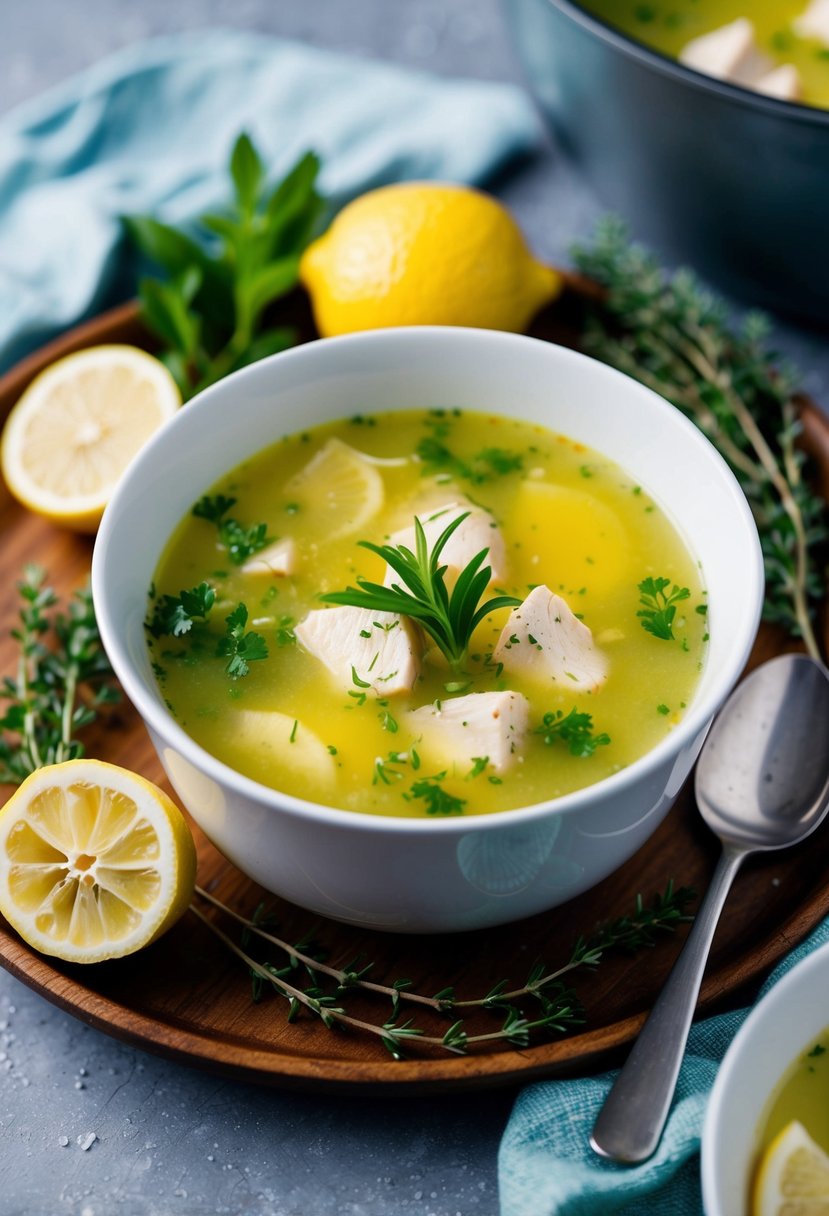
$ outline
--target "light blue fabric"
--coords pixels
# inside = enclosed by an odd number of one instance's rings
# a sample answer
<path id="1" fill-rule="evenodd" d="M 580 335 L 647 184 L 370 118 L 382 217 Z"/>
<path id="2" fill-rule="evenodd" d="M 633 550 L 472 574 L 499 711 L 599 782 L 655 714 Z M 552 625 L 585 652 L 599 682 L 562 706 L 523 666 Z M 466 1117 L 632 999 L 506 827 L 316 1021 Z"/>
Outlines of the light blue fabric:
<path id="1" fill-rule="evenodd" d="M 224 201 L 228 192 L 226 164 L 234 138 L 243 128 L 251 134 L 276 180 L 307 147 L 323 157 L 322 191 L 337 201 L 387 181 L 424 177 L 481 183 L 516 156 L 532 151 L 541 139 L 540 126 L 529 99 L 514 86 L 442 79 L 250 34 L 223 30 L 173 36 L 129 48 L 0 119 L 0 370 L 60 330 L 128 291 L 120 215 L 147 213 L 176 224 Z"/>
<path id="2" fill-rule="evenodd" d="M 676 1098 L 659 1149 L 651 1160 L 638 1167 L 622 1167 L 600 1160 L 589 1147 L 588 1138 L 596 1117 L 616 1074 L 535 1084 L 521 1093 L 515 1105 L 500 1148 L 499 1171 L 502 1216 L 664 1216 L 700 1216 L 702 1209 L 699 1173 L 699 1148 L 706 1101 L 722 1057 L 749 1010 L 738 1010 L 701 1021 L 692 1027 L 688 1049 L 680 1074 Z M 761 990 L 759 1000 L 800 958 L 829 940 L 829 919 L 776 968 Z"/>

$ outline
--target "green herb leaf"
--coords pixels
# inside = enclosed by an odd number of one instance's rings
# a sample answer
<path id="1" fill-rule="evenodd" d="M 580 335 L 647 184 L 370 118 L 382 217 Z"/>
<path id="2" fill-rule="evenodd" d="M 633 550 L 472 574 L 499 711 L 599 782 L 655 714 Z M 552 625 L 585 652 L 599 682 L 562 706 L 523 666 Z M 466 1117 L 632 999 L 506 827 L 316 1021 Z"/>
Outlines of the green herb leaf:
<path id="1" fill-rule="evenodd" d="M 217 656 L 227 658 L 228 662 L 225 668 L 226 673 L 234 680 L 246 676 L 249 671 L 249 662 L 268 658 L 268 649 L 265 639 L 256 632 L 245 632 L 249 611 L 244 603 L 240 603 L 226 618 L 226 634 L 219 640 L 216 652 Z"/>
<path id="2" fill-rule="evenodd" d="M 686 587 L 681 588 L 674 584 L 669 591 L 670 579 L 662 577 L 656 578 L 648 577 L 638 584 L 642 608 L 636 614 L 645 630 L 661 640 L 674 640 L 673 627 L 676 610 L 676 604 L 690 597 L 690 590 Z"/>
<path id="3" fill-rule="evenodd" d="M 587 758 L 593 755 L 598 747 L 608 745 L 611 741 L 609 735 L 603 732 L 595 736 L 592 715 L 572 708 L 566 716 L 561 710 L 545 713 L 540 726 L 534 730 L 535 734 L 541 735 L 545 744 L 549 747 L 559 740 L 566 745 L 571 755 L 581 758 Z"/>
<path id="4" fill-rule="evenodd" d="M 433 776 L 418 778 L 402 796 L 408 801 L 421 800 L 424 804 L 424 809 L 428 815 L 449 815 L 462 814 L 467 801 L 448 792 L 442 787 L 441 782 L 447 775 L 444 771 Z"/>
<path id="5" fill-rule="evenodd" d="M 390 566 L 400 580 L 387 588 L 358 576 L 357 586 L 321 596 L 324 602 L 365 608 L 371 611 L 396 613 L 414 618 L 433 640 L 456 670 L 463 663 L 470 640 L 477 625 L 490 613 L 501 607 L 516 607 L 521 601 L 502 594 L 481 602 L 491 577 L 491 569 L 482 565 L 489 551 L 485 549 L 473 557 L 459 576 L 450 595 L 444 581 L 446 567 L 439 564 L 440 556 L 450 537 L 467 517 L 468 512 L 460 515 L 445 528 L 430 551 L 422 524 L 416 516 L 414 522 L 416 545 L 414 553 L 404 546 L 378 545 L 365 541 L 359 542 L 361 546 L 377 554 Z"/>
<path id="6" fill-rule="evenodd" d="M 165 594 L 155 599 L 147 627 L 153 638 L 165 636 L 179 637 L 190 632 L 195 621 L 206 621 L 215 601 L 215 590 L 209 583 L 203 582 L 189 590 L 182 590 L 177 597 Z"/>
<path id="7" fill-rule="evenodd" d="M 45 570 L 29 564 L 17 586 L 20 598 L 19 625 L 10 632 L 20 651 L 15 677 L 5 677 L 0 685 L 0 695 L 9 705 L 0 719 L 0 783 L 18 784 L 39 767 L 84 756 L 84 747 L 78 735 L 97 719 L 99 709 L 120 699 L 118 686 L 101 642 L 89 589 L 78 590 L 61 612 L 57 595 L 46 583 Z"/>
<path id="8" fill-rule="evenodd" d="M 667 276 L 654 256 L 630 240 L 623 222 L 612 218 L 601 223 L 590 247 L 572 251 L 577 269 L 606 289 L 589 308 L 583 348 L 667 397 L 700 428 L 728 462 L 748 498 L 761 539 L 766 575 L 764 617 L 804 640 L 808 652 L 821 659 L 813 618 L 825 595 L 825 571 L 829 513 L 806 473 L 805 458 L 797 443 L 799 429 L 796 373 L 782 365 L 768 345 L 769 328 L 766 319 L 751 313 L 739 327 L 732 323 L 732 309 L 702 286 L 687 269 Z"/>
<path id="9" fill-rule="evenodd" d="M 299 259 L 319 220 L 323 205 L 314 185 L 320 163 L 313 154 L 304 154 L 272 191 L 266 186 L 264 162 L 247 134 L 241 134 L 233 147 L 228 167 L 234 190 L 234 202 L 226 213 L 203 215 L 196 224 L 203 241 L 196 241 L 151 217 L 129 217 L 123 221 L 128 235 L 145 256 L 167 271 L 167 281 L 145 278 L 140 287 L 142 319 L 164 344 L 160 356 L 178 380 L 185 399 L 236 369 L 295 343 L 298 335 L 291 328 L 267 326 L 268 308 L 297 285 Z"/>

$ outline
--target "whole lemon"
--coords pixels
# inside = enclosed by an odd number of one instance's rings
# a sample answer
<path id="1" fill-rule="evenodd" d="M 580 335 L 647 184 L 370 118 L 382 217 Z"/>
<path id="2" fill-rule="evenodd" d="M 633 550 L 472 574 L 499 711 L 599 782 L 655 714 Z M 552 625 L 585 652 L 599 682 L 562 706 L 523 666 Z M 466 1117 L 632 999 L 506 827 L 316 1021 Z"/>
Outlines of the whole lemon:
<path id="1" fill-rule="evenodd" d="M 513 217 L 497 200 L 473 188 L 448 183 L 412 182 L 383 187 L 362 195 L 343 209 L 326 232 L 308 247 L 301 260 L 300 277 L 310 296 L 318 332 L 325 337 L 368 329 L 410 325 L 456 325 L 521 332 L 536 312 L 561 290 L 561 276 L 533 258 Z"/>

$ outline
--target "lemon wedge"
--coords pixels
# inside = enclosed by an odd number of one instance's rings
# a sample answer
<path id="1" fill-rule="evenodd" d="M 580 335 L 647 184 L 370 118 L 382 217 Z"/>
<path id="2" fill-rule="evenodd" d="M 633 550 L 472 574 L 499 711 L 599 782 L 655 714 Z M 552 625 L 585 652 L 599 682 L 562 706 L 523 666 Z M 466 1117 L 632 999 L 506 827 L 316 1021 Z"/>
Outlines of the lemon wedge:
<path id="1" fill-rule="evenodd" d="M 829 1157 L 811 1137 L 801 1123 L 793 1120 L 775 1137 L 762 1156 L 754 1184 L 752 1216 L 829 1216 Z"/>
<path id="2" fill-rule="evenodd" d="M 322 528 L 329 539 L 339 538 L 361 529 L 374 517 L 383 505 L 385 495 L 383 481 L 372 460 L 339 439 L 332 438 L 313 456 L 309 463 L 285 484 L 285 494 L 299 504 L 310 528 Z"/>
<path id="3" fill-rule="evenodd" d="M 137 348 L 125 345 L 108 345 L 89 348 L 58 360 L 32 381 L 11 411 L 3 433 L 0 461 L 7 487 L 25 506 L 57 523 L 81 531 L 94 531 L 122 473 L 145 442 L 181 405 L 181 395 L 170 373 L 157 359 Z"/>
<path id="4" fill-rule="evenodd" d="M 196 856 L 192 836 L 181 812 L 164 792 L 145 779 L 115 765 L 83 758 L 45 767 L 28 776 L 0 812 L 0 912 L 28 944 L 43 953 L 76 963 L 92 963 L 127 955 L 155 940 L 183 914 L 191 899 L 195 882 Z"/>

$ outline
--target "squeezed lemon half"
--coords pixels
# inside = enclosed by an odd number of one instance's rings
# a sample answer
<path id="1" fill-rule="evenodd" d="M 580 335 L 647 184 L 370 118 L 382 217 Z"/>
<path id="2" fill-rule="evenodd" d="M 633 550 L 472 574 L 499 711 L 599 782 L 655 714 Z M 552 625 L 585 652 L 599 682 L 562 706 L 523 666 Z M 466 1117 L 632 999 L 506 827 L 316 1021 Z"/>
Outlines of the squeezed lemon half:
<path id="1" fill-rule="evenodd" d="M 10 413 L 3 433 L 0 460 L 7 487 L 25 506 L 59 524 L 81 531 L 94 531 L 114 489 L 127 466 L 146 441 L 181 405 L 181 395 L 171 375 L 157 359 L 137 348 L 125 345 L 107 345 L 93 347 L 61 358 L 45 370 L 27 388 Z"/>
<path id="2" fill-rule="evenodd" d="M 411 325 L 467 326 L 521 332 L 535 313 L 561 291 L 562 276 L 534 258 L 510 212 L 492 196 L 463 185 L 433 182 L 406 182 L 371 190 L 343 208 L 325 233 L 307 248 L 300 263 L 300 277 L 311 297 L 315 320 L 321 336 L 332 336 L 367 329 Z"/>
<path id="3" fill-rule="evenodd" d="M 752 1216 L 829 1216 L 829 1157 L 811 1137 L 801 1123 L 793 1120 L 778 1134 L 765 1151 L 760 1161 L 753 1192 Z"/>
<path id="4" fill-rule="evenodd" d="M 155 940 L 183 914 L 191 900 L 195 883 L 196 856 L 193 838 L 181 812 L 163 791 L 143 778 L 117 766 L 94 760 L 79 759 L 44 767 L 28 777 L 0 811 L 0 912 L 30 946 L 45 954 L 78 963 L 91 963 L 128 955 Z"/>

